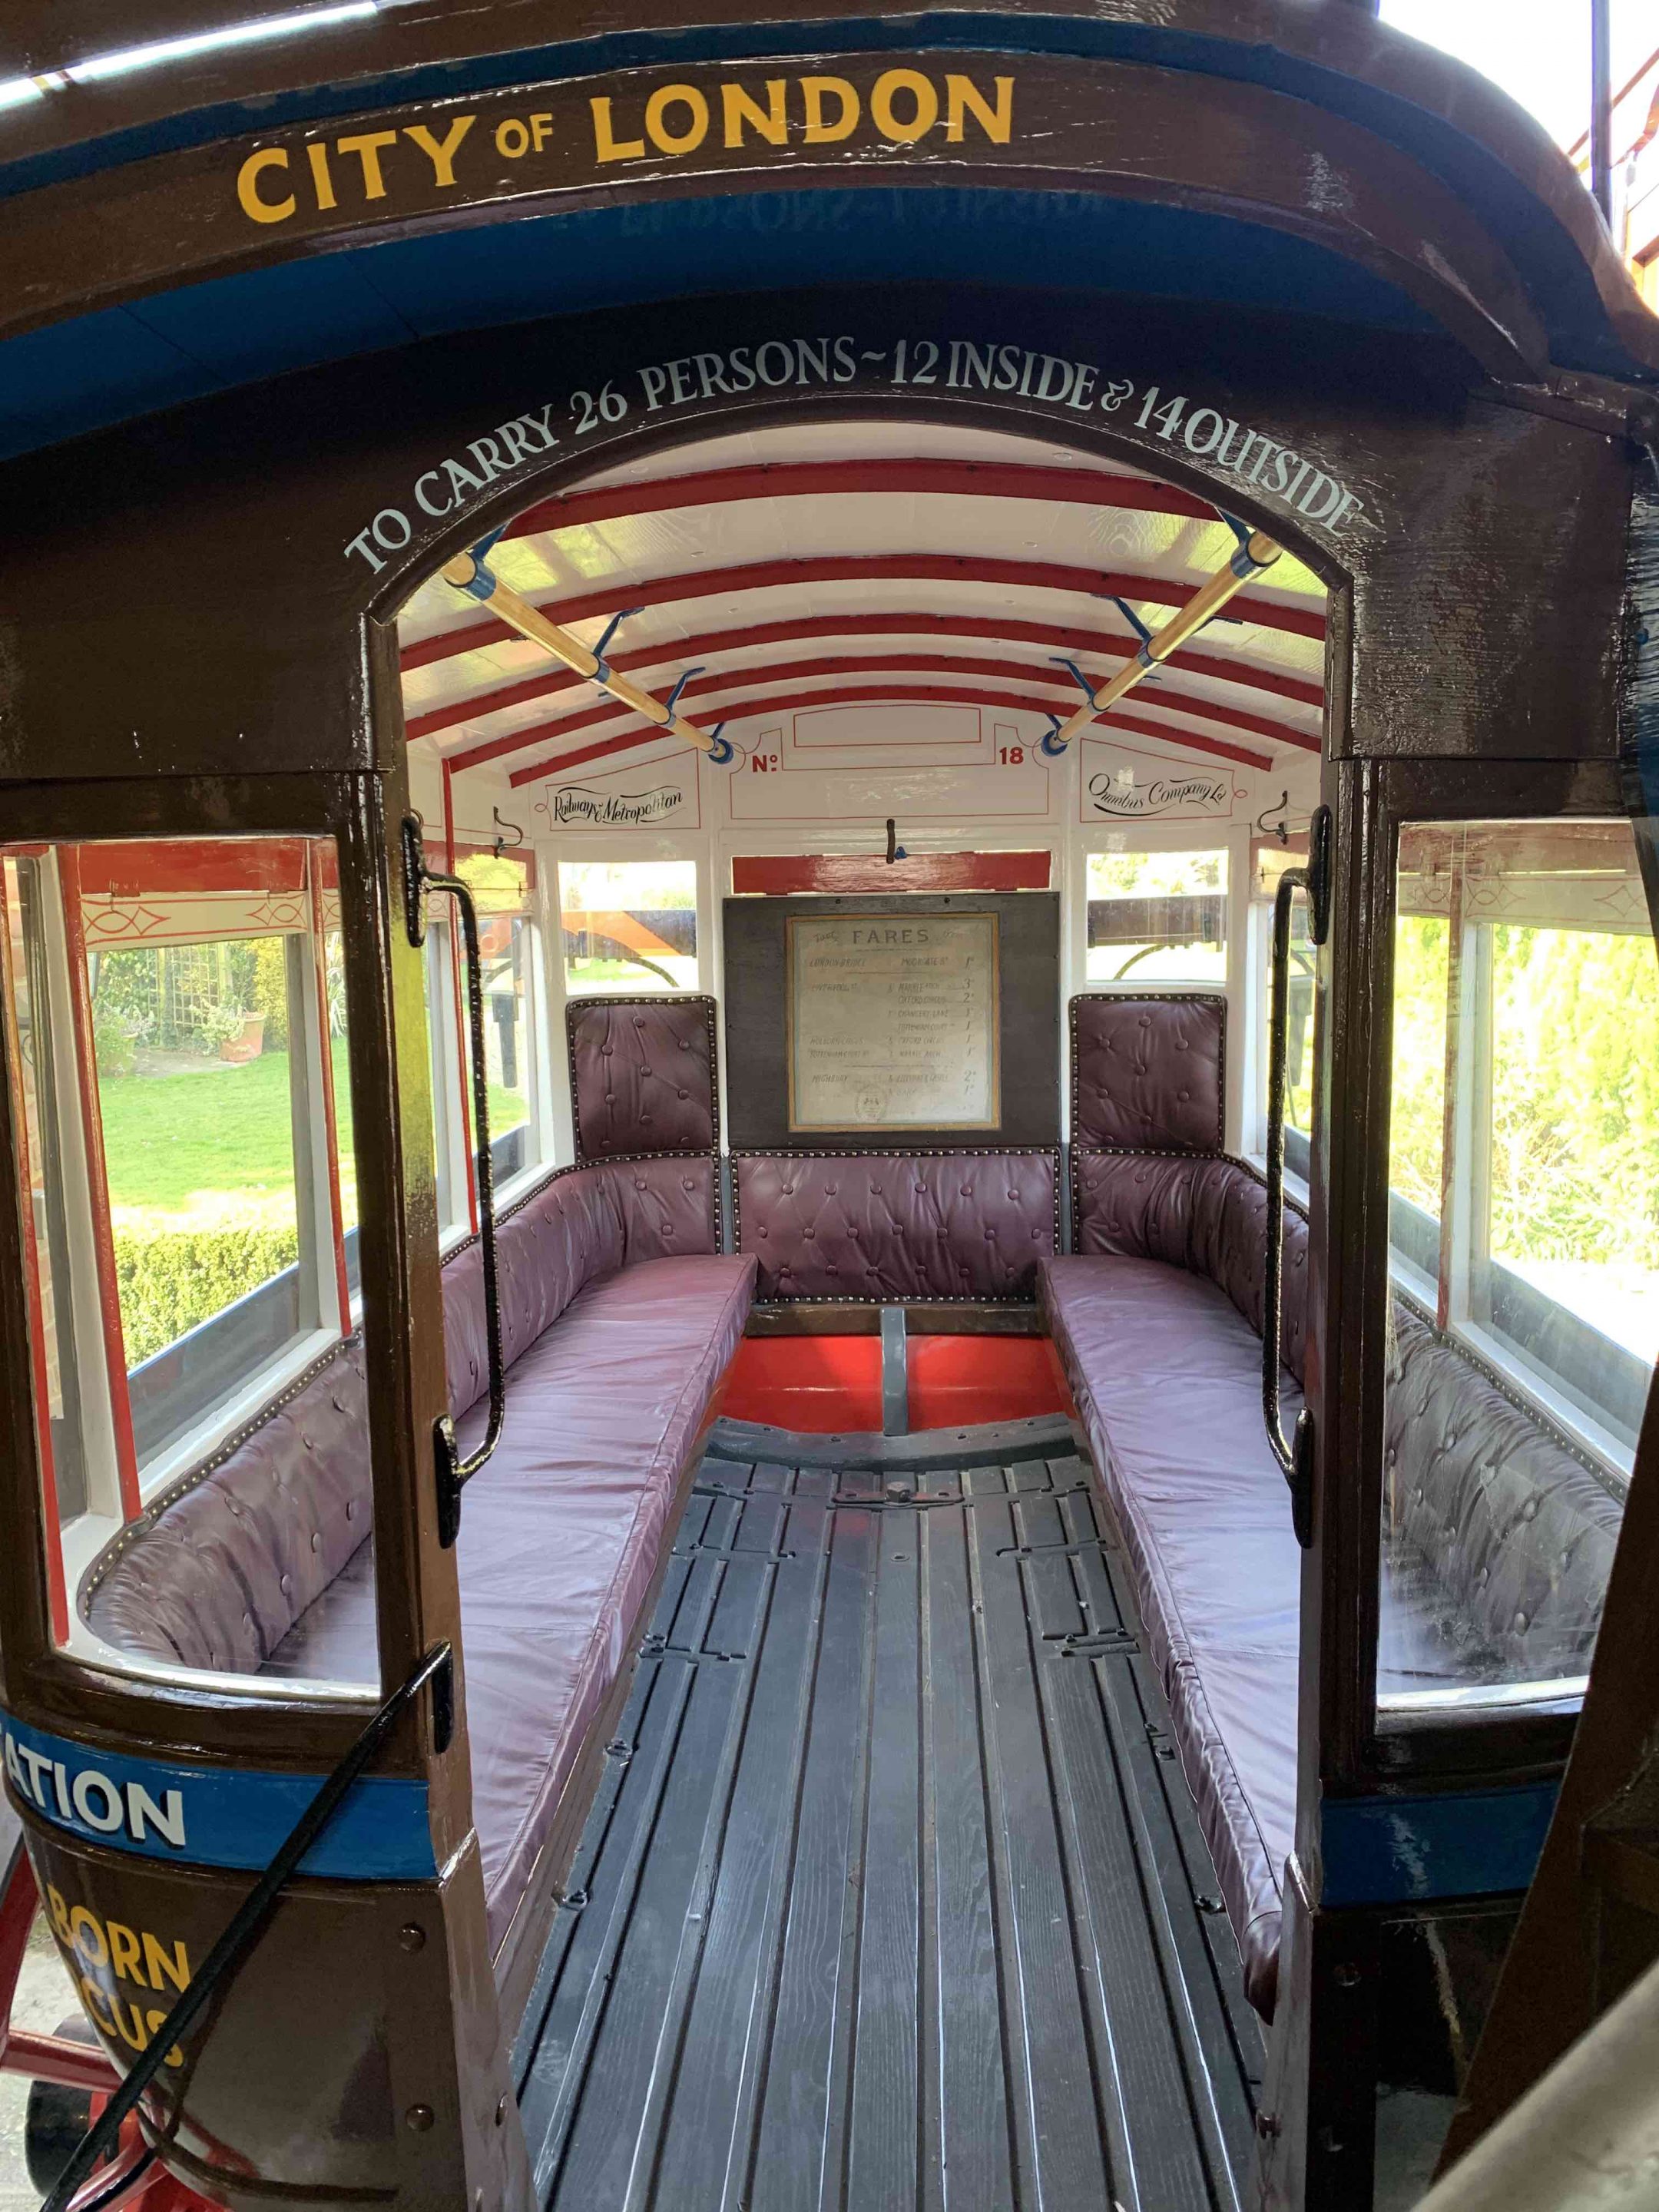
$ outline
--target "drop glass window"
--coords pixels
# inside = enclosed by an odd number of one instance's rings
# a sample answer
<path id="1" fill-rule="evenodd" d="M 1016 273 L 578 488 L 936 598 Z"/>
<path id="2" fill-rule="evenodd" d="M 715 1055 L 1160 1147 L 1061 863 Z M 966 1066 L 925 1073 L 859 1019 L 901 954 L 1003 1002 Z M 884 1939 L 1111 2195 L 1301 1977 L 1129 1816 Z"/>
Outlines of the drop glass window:
<path id="1" fill-rule="evenodd" d="M 1093 852 L 1087 856 L 1087 979 L 1091 988 L 1118 983 L 1140 988 L 1183 985 L 1222 988 L 1227 978 L 1228 854 L 1224 848 L 1186 851 Z"/>
<path id="2" fill-rule="evenodd" d="M 539 1158 L 536 1132 L 536 1079 L 538 1056 L 534 964 L 535 938 L 529 863 L 510 853 L 485 853 L 459 858 L 455 872 L 471 890 L 477 913 L 482 963 L 491 1149 L 495 1176 L 503 1182 Z"/>
<path id="3" fill-rule="evenodd" d="M 59 1639 L 116 1662 L 238 1674 L 278 1669 L 377 1680 L 371 1570 L 359 1559 L 356 1633 L 322 1657 L 313 1638 L 289 1634 L 362 1547 L 370 1527 L 366 1411 L 349 1289 L 356 1211 L 336 848 L 325 840 L 264 837 L 91 842 L 0 854 L 5 1013 L 0 1025 L 12 1102 L 43 1485 L 60 1539 L 49 1574 Z M 135 1524 L 162 1501 L 155 1528 Z"/>
<path id="4" fill-rule="evenodd" d="M 560 863 L 558 873 L 568 994 L 696 990 L 698 976 L 696 862 L 690 860 Z"/>
<path id="5" fill-rule="evenodd" d="M 1542 1696 L 1587 1671 L 1639 1425 L 1659 1350 L 1659 968 L 1630 823 L 1620 820 L 1407 824 L 1397 858 L 1389 1146 L 1393 1286 L 1385 1434 L 1382 1628 L 1378 1691 L 1385 1705 L 1485 1691 Z"/>

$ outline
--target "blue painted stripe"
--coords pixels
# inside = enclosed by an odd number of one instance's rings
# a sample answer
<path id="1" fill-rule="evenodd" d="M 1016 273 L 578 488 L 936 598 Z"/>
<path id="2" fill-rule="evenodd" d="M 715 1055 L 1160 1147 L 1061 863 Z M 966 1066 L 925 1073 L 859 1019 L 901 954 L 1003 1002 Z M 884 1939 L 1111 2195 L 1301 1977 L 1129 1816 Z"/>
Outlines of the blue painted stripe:
<path id="1" fill-rule="evenodd" d="M 21 1809 L 84 1841 L 127 1853 L 185 1864 L 263 1870 L 326 1780 L 323 1775 L 195 1766 L 86 1748 L 0 1713 L 4 1766 L 10 1793 Z M 431 1878 L 435 1873 L 425 1780 L 372 1777 L 358 1781 L 298 1871 L 322 1878 L 370 1881 Z"/>
<path id="2" fill-rule="evenodd" d="M 817 285 L 940 283 L 1029 285 L 1033 270 L 1068 270 L 1097 294 L 1139 292 L 1152 278 L 1158 296 L 1317 313 L 1337 322 L 1391 330 L 1433 331 L 1431 319 L 1401 292 L 1314 243 L 1208 212 L 1135 205 L 1104 197 L 953 186 L 869 186 L 747 194 L 554 214 L 375 243 L 227 276 L 46 327 L 0 346 L 0 459 L 190 399 L 299 368 L 398 347 L 412 340 L 659 300 L 795 289 L 807 274 Z"/>
<path id="3" fill-rule="evenodd" d="M 1513 1789 L 1395 1797 L 1327 1798 L 1322 1809 L 1322 1905 L 1335 1907 L 1394 1904 L 1523 1891 L 1532 1880 L 1554 1807 L 1558 1784 L 1541 1782 Z"/>

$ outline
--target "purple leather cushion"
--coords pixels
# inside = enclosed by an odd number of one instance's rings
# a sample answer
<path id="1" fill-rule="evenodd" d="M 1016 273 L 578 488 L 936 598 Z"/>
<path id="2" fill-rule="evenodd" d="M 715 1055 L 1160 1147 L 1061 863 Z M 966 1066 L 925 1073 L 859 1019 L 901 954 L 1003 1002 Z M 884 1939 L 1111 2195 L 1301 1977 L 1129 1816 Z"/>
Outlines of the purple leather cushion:
<path id="1" fill-rule="evenodd" d="M 755 1262 L 738 1256 L 649 1261 L 587 1286 L 513 1370 L 504 1437 L 493 1460 L 465 1492 L 458 1554 L 475 1815 L 483 1864 L 492 1947 L 505 1936 L 585 1732 L 623 1663 L 626 1640 L 662 1553 L 676 1477 L 686 1462 L 744 1328 L 754 1288 Z M 460 1426 L 464 1449 L 476 1442 L 485 1416 L 482 1407 Z"/>
<path id="2" fill-rule="evenodd" d="M 578 1156 L 586 1162 L 647 1152 L 714 1151 L 717 1145 L 717 1110 L 714 1091 L 714 1002 L 708 997 L 653 997 L 634 1000 L 574 1000 L 567 1011 Z"/>
<path id="3" fill-rule="evenodd" d="M 764 1299 L 1034 1299 L 1036 1261 L 1056 1250 L 1057 1160 L 1051 1152 L 925 1156 L 735 1155 L 738 1247 L 760 1261 L 759 1295 Z"/>
<path id="4" fill-rule="evenodd" d="M 1160 994 L 1140 997 L 1085 994 L 1073 997 L 1073 1142 L 1075 1147 L 1146 1152 L 1214 1152 L 1224 1142 L 1225 999 L 1214 994 Z"/>
<path id="5" fill-rule="evenodd" d="M 1199 1273 L 1219 1285 L 1259 1336 L 1262 1324 L 1267 1211 L 1264 1185 L 1251 1171 L 1228 1158 L 1188 1158 L 1074 1152 L 1074 1241 L 1079 1255 L 1153 1259 Z M 1288 1203 L 1285 1215 L 1281 1358 L 1299 1382 L 1304 1380 L 1307 1314 L 1308 1227 L 1301 1213 Z"/>
<path id="6" fill-rule="evenodd" d="M 1181 1762 L 1195 1800 L 1241 1952 L 1249 1999 L 1269 2019 L 1276 1996 L 1282 1869 L 1294 1836 L 1301 1553 L 1291 1527 L 1287 1488 L 1267 1443 L 1260 1411 L 1261 1342 L 1224 1292 L 1208 1279 L 1156 1261 L 1071 1257 L 1045 1261 L 1040 1271 L 1043 1303 L 1109 1498 L 1121 1528 L 1152 1658 L 1170 1704 Z M 1294 1419 L 1298 1394 L 1286 1380 L 1286 1419 Z"/>
<path id="7" fill-rule="evenodd" d="M 1394 1347 L 1384 1415 L 1384 1529 L 1396 1559 L 1431 1564 L 1438 1602 L 1461 1645 L 1463 1670 L 1492 1680 L 1540 1680 L 1580 1674 L 1588 1669 L 1621 1520 L 1621 1510 L 1598 1480 L 1455 1348 L 1410 1311 L 1395 1304 Z"/>
<path id="8" fill-rule="evenodd" d="M 366 1399 L 360 1342 L 343 1346 L 311 1380 L 222 1453 L 214 1470 L 159 1497 L 100 1559 L 82 1599 L 91 1627 L 120 1650 L 195 1668 L 252 1674 L 263 1668 L 298 1619 L 333 1582 L 369 1534 L 371 1519 Z M 372 1623 L 366 1679 L 376 1676 Z"/>
<path id="9" fill-rule="evenodd" d="M 496 1236 L 504 1356 L 509 1367 L 550 1328 L 587 1281 L 644 1259 L 714 1251 L 714 1162 L 696 1158 L 647 1161 L 561 1170 L 503 1218 Z M 447 1374 L 451 1412 L 458 1419 L 479 1401 L 488 1383 L 481 1247 L 475 1242 L 452 1256 L 443 1272 Z"/>

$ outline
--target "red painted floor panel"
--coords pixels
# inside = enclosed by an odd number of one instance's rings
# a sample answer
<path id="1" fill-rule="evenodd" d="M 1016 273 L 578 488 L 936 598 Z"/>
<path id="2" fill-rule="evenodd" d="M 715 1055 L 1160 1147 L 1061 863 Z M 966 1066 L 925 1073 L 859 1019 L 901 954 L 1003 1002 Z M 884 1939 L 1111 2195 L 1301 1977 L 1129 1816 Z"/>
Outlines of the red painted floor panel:
<path id="1" fill-rule="evenodd" d="M 747 1337 L 740 1346 L 722 1394 L 721 1413 L 732 1419 L 767 1423 L 803 1433 L 841 1433 L 881 1430 L 881 1340 L 872 1335 Z M 921 1430 L 1006 1421 L 1073 1410 L 1058 1356 L 1048 1338 L 939 1334 L 910 1337 L 908 1346 L 910 1427 Z"/>

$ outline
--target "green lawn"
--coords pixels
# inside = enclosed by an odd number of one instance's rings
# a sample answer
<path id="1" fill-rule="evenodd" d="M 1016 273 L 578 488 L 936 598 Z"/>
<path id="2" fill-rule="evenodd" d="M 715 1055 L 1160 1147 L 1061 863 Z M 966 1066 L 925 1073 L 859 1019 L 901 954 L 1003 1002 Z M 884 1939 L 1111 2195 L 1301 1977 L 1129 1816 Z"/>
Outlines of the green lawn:
<path id="1" fill-rule="evenodd" d="M 294 1219 L 289 1056 L 272 1051 L 243 1065 L 210 1064 L 202 1073 L 104 1078 L 100 1091 L 111 1204 L 125 1216 L 187 1216 L 204 1227 L 228 1222 L 276 1224 Z M 355 1169 L 345 1041 L 334 1039 L 332 1048 L 343 1188 L 348 1221 L 355 1219 Z M 526 1118 L 524 1097 L 490 1085 L 491 1134 L 499 1134 Z"/>

